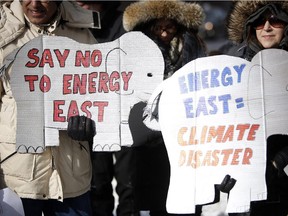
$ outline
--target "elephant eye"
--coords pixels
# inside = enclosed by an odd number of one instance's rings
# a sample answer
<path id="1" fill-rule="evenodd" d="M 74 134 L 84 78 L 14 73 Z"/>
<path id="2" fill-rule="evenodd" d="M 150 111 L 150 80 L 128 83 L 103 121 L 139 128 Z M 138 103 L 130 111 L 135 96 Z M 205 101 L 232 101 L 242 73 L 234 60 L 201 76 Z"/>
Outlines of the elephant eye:
<path id="1" fill-rule="evenodd" d="M 153 77 L 153 74 L 151 73 L 147 73 L 148 78 L 149 77 Z"/>

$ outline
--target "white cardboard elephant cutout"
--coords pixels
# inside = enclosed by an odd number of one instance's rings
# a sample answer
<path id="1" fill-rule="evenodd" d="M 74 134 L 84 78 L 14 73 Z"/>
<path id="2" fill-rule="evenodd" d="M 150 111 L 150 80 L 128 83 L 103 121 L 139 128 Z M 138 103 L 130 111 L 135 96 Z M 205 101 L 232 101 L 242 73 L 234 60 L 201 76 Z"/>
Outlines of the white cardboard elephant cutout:
<path id="1" fill-rule="evenodd" d="M 228 174 L 237 180 L 236 184 L 230 193 L 226 212 L 247 212 L 250 207 L 250 201 L 266 199 L 267 193 L 265 180 L 266 148 L 266 138 L 273 134 L 287 134 L 288 130 L 288 94 L 287 90 L 288 82 L 287 70 L 288 66 L 288 52 L 280 50 L 264 50 L 256 55 L 251 62 L 240 58 L 223 55 L 196 59 L 183 67 L 157 87 L 150 99 L 144 113 L 144 122 L 149 128 L 161 130 L 169 157 L 171 169 L 171 177 L 166 206 L 169 213 L 195 213 L 195 205 L 211 203 L 214 199 L 214 185 L 222 182 L 224 176 Z"/>
<path id="2" fill-rule="evenodd" d="M 99 44 L 81 44 L 65 37 L 41 36 L 25 44 L 17 53 L 12 66 L 11 83 L 11 88 L 17 104 L 18 115 L 17 120 L 17 148 L 19 152 L 42 152 L 46 146 L 58 146 L 58 130 L 66 130 L 68 118 L 73 115 L 85 115 L 95 121 L 97 134 L 94 138 L 93 151 L 118 151 L 123 146 L 129 146 L 133 144 L 128 123 L 129 112 L 135 103 L 148 100 L 155 87 L 163 80 L 164 64 L 162 55 L 156 44 L 146 36 L 138 31 L 125 34 L 115 41 Z"/>

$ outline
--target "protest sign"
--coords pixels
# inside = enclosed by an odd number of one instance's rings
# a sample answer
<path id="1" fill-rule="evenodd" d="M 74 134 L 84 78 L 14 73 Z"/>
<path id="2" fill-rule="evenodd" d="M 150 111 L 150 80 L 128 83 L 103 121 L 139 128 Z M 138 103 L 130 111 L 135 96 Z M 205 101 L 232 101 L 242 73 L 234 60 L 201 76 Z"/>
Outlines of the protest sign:
<path id="1" fill-rule="evenodd" d="M 240 58 L 223 55 L 196 59 L 180 69 L 170 78 L 164 81 L 154 92 L 144 113 L 146 125 L 154 129 L 161 129 L 169 158 L 171 170 L 171 175 L 167 201 L 167 211 L 171 213 L 195 213 L 195 206 L 213 202 L 215 195 L 214 184 L 220 184 L 227 174 L 236 179 L 236 183 L 230 192 L 227 208 L 227 212 L 245 212 L 249 210 L 251 201 L 266 199 L 267 193 L 265 179 L 266 157 L 266 138 L 274 134 L 287 134 L 288 130 L 287 112 L 288 108 L 288 95 L 287 88 L 288 84 L 287 67 L 288 52 L 281 50 L 264 50 L 256 55 L 251 62 Z"/>
<path id="2" fill-rule="evenodd" d="M 14 59 L 11 77 L 11 88 L 17 104 L 17 151 L 39 153 L 47 146 L 59 146 L 58 130 L 67 130 L 67 122 L 70 116 L 77 115 L 84 115 L 95 121 L 97 134 L 94 138 L 93 151 L 119 151 L 122 145 L 129 146 L 133 143 L 128 123 L 129 112 L 135 103 L 147 100 L 155 88 L 163 79 L 164 64 L 161 52 L 153 41 L 140 32 L 131 32 L 124 35 L 112 42 L 99 44 L 81 44 L 65 37 L 47 36 L 41 36 L 29 42 L 19 49 Z"/>

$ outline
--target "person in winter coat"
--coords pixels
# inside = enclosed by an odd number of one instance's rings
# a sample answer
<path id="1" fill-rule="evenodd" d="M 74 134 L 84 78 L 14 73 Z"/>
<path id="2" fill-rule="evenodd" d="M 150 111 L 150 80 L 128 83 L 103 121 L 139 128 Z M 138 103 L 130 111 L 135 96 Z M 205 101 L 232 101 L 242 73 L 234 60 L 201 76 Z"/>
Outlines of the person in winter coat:
<path id="1" fill-rule="evenodd" d="M 135 171 L 134 162 L 135 161 L 133 148 L 124 146 L 122 146 L 120 151 L 112 152 L 92 152 L 92 175 L 91 196 L 93 216 L 112 216 L 115 208 L 116 208 L 116 216 L 126 216 L 130 215 L 136 216 L 140 213 L 135 211 L 134 203 L 134 187 L 132 179 Z M 122 22 L 123 13 L 125 9 L 132 1 L 96 1 L 96 4 L 98 4 L 101 21 L 101 29 L 90 29 L 99 43 L 104 43 L 113 41 L 121 37 L 126 32 L 123 27 Z M 118 197 L 117 207 L 115 205 L 115 200 L 113 188 L 113 179 L 115 179 L 115 191 Z"/>
<path id="2" fill-rule="evenodd" d="M 145 1 L 133 3 L 125 9 L 123 17 L 123 26 L 126 31 L 141 31 L 154 41 L 158 46 L 162 52 L 165 63 L 164 79 L 168 78 L 176 71 L 189 62 L 199 57 L 206 56 L 206 49 L 204 43 L 198 35 L 198 29 L 204 18 L 203 8 L 196 3 L 189 3 L 173 0 L 175 1 Z M 168 190 L 170 175 L 170 166 L 167 152 L 162 137 L 161 132 L 149 132 L 143 124 L 143 131 L 147 132 L 147 140 L 140 140 L 133 136 L 133 126 L 131 130 L 134 141 L 136 164 L 136 176 L 135 183 L 136 205 L 140 210 L 149 210 L 151 215 L 169 215 L 166 211 L 166 199 Z M 144 102 L 135 105 L 131 110 L 130 115 L 138 110 L 143 110 L 145 103 Z"/>
<path id="3" fill-rule="evenodd" d="M 272 3 L 271 1 L 238 1 L 235 5 L 228 19 L 228 31 L 229 39 L 234 42 L 235 46 L 227 52 L 228 54 L 244 58 L 249 61 L 261 50 L 269 48 L 277 48 L 287 50 L 288 48 L 287 28 L 288 18 L 288 2 L 282 1 Z"/>
<path id="4" fill-rule="evenodd" d="M 288 1 L 237 1 L 228 19 L 228 29 L 229 39 L 234 42 L 235 46 L 227 54 L 244 58 L 249 61 L 260 51 L 264 49 L 274 48 L 288 50 Z M 287 205 L 288 199 L 288 177 L 284 170 L 284 169 L 288 164 L 288 136 L 276 134 L 267 138 L 267 147 L 266 180 L 268 194 L 267 195 L 267 200 L 263 201 L 253 202 L 251 204 L 250 216 L 256 216 L 260 215 L 269 216 L 283 216 L 288 214 L 288 209 Z"/>
<path id="5" fill-rule="evenodd" d="M 192 4 L 173 0 L 175 1 L 147 1 L 135 3 L 126 8 L 124 13 L 123 24 L 125 31 L 141 31 L 153 40 L 154 40 L 162 52 L 165 63 L 165 78 L 169 77 L 177 70 L 187 63 L 199 57 L 206 56 L 206 46 L 198 35 L 198 29 L 202 22 L 204 17 L 203 11 L 200 5 L 196 4 Z"/>
<path id="6" fill-rule="evenodd" d="M 15 151 L 16 137 L 16 128 L 17 114 L 16 103 L 10 85 L 9 75 L 11 72 L 11 65 L 4 71 L 5 75 L 1 77 L 0 84 L 0 149 L 1 155 L 0 184 L 1 188 L 8 187 L 17 193 L 22 200 L 25 215 L 31 216 L 52 215 L 91 215 L 90 197 L 89 194 L 91 179 L 91 172 L 90 149 L 87 141 L 77 141 L 72 139 L 67 135 L 67 131 L 59 131 L 59 146 L 55 147 L 46 147 L 43 153 L 35 154 L 30 153 L 20 154 Z M 95 44 L 96 40 L 89 30 L 93 25 L 93 16 L 92 11 L 87 10 L 83 10 L 73 2 L 24 0 L 22 1 L 15 0 L 13 1 L 2 1 L 0 4 L 0 65 L 2 66 L 6 57 L 13 51 L 38 36 L 43 35 L 48 35 L 65 36 L 81 43 Z"/>

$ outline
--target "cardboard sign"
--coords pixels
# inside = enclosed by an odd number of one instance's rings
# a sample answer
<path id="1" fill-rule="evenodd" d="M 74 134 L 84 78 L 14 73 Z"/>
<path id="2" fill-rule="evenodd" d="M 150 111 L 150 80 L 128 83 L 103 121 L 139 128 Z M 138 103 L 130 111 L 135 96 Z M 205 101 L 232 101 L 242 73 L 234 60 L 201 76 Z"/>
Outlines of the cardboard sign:
<path id="1" fill-rule="evenodd" d="M 266 50 L 259 53 L 249 62 L 243 59 L 224 55 L 201 58 L 189 63 L 176 72 L 172 77 L 166 80 L 154 91 L 144 114 L 146 118 L 145 122 L 149 127 L 156 129 L 158 119 L 154 116 L 159 116 L 159 128 L 162 132 L 170 161 L 171 171 L 170 183 L 167 200 L 167 210 L 171 213 L 195 213 L 195 205 L 207 204 L 214 201 L 214 184 L 220 184 L 227 174 L 238 181 L 230 192 L 227 208 L 227 212 L 244 212 L 250 209 L 250 201 L 266 199 L 267 194 L 265 180 L 266 156 L 266 138 L 274 134 L 287 134 L 288 130 L 287 114 L 288 110 L 288 95 L 287 88 L 288 84 L 287 67 L 288 52 L 280 50 Z"/>
<path id="2" fill-rule="evenodd" d="M 65 37 L 41 36 L 24 45 L 18 52 L 12 68 L 11 81 L 11 88 L 17 104 L 17 151 L 22 152 L 42 152 L 46 146 L 59 146 L 58 130 L 66 130 L 69 117 L 75 115 L 84 115 L 95 121 L 97 134 L 94 138 L 93 151 L 119 151 L 122 145 L 128 146 L 133 144 L 128 123 L 129 112 L 135 103 L 148 100 L 155 88 L 163 79 L 164 64 L 161 52 L 153 41 L 140 32 L 130 32 L 112 42 L 99 44 L 81 44 Z"/>

